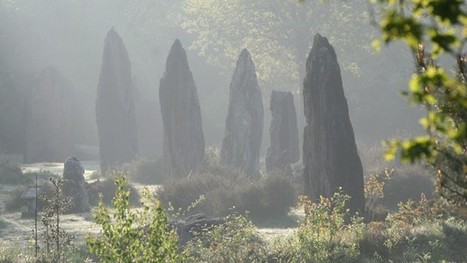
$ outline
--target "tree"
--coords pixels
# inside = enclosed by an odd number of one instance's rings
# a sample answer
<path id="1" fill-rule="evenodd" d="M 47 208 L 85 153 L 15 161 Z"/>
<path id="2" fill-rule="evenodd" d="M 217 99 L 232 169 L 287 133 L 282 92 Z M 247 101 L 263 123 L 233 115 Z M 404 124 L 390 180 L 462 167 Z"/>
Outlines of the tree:
<path id="1" fill-rule="evenodd" d="M 186 17 L 181 26 L 189 32 L 195 34 L 195 40 L 190 48 L 198 50 L 199 54 L 206 57 L 208 62 L 221 68 L 229 74 L 235 64 L 235 60 L 242 48 L 248 48 L 257 67 L 257 72 L 260 82 L 274 88 L 284 88 L 295 92 L 299 91 L 300 83 L 303 79 L 306 59 L 314 33 L 321 32 L 330 38 L 334 43 L 340 42 L 340 47 L 347 50 L 344 54 L 344 68 L 359 71 L 351 56 L 356 49 L 364 49 L 364 45 L 355 45 L 356 42 L 363 43 L 365 38 L 369 38 L 365 30 L 354 30 L 357 32 L 348 32 L 349 23 L 353 26 L 360 24 L 365 20 L 365 14 L 360 7 L 365 5 L 350 5 L 346 3 L 323 5 L 316 3 L 307 3 L 309 8 L 303 8 L 294 0 L 261 0 L 257 1 L 237 0 L 230 1 L 208 0 L 187 0 L 184 7 Z"/>
<path id="2" fill-rule="evenodd" d="M 425 108 L 426 116 L 419 121 L 425 130 L 426 134 L 405 140 L 393 140 L 387 143 L 388 147 L 386 154 L 386 159 L 393 159 L 399 155 L 403 161 L 408 162 L 425 161 L 436 169 L 436 186 L 440 195 L 459 204 L 467 205 L 467 57 L 464 50 L 467 39 L 467 20 L 466 5 L 463 0 L 378 0 L 382 15 L 378 23 L 382 33 L 381 38 L 373 44 L 378 48 L 383 43 L 391 43 L 399 40 L 404 42 L 413 52 L 416 65 L 416 70 L 409 82 L 409 90 L 404 93 L 410 102 Z M 453 75 L 436 61 L 442 57 L 447 57 L 456 63 L 456 71 Z"/>

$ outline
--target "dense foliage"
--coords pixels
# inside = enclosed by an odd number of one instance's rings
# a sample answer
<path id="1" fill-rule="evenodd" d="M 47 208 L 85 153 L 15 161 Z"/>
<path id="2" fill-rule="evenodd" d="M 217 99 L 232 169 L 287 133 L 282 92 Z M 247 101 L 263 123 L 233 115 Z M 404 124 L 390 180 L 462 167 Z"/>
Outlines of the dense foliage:
<path id="1" fill-rule="evenodd" d="M 194 174 L 188 177 L 171 181 L 158 191 L 158 196 L 164 204 L 172 206 L 177 211 L 185 211 L 189 214 L 202 213 L 212 216 L 225 216 L 235 211 L 243 215 L 247 213 L 257 222 L 264 222 L 276 217 L 286 217 L 296 200 L 294 186 L 291 180 L 283 175 L 269 176 L 264 177 L 258 180 L 251 180 L 239 173 L 221 165 L 216 164 Z M 191 211 L 186 211 L 189 207 Z M 196 206 L 192 205 L 196 202 Z"/>
<path id="2" fill-rule="evenodd" d="M 102 228 L 101 233 L 97 236 L 90 235 L 86 238 L 86 242 L 91 253 L 97 256 L 101 262 L 176 262 L 182 259 L 178 251 L 178 244 L 176 234 L 169 228 L 166 214 L 160 202 L 152 197 L 148 190 L 144 191 L 143 196 L 144 200 L 142 209 L 138 211 L 131 210 L 130 203 L 130 193 L 126 188 L 127 180 L 120 175 L 115 182 L 117 189 L 112 205 L 114 211 L 112 212 L 104 206 L 101 200 L 95 213 L 96 223 L 100 224 Z"/>
<path id="3" fill-rule="evenodd" d="M 362 42 L 366 38 L 369 42 L 370 37 L 366 30 L 349 32 L 348 26 L 363 24 L 365 20 L 364 5 L 353 5 L 348 3 L 328 4 L 318 3 L 304 7 L 297 5 L 296 0 L 269 0 L 253 1 L 237 0 L 228 2 L 215 0 L 187 0 L 184 5 L 185 17 L 181 26 L 189 33 L 193 33 L 196 38 L 191 47 L 195 49 L 211 63 L 229 73 L 241 49 L 246 47 L 250 52 L 255 62 L 260 83 L 276 88 L 285 87 L 293 92 L 298 91 L 299 84 L 303 79 L 306 58 L 310 48 L 313 35 L 319 32 L 325 32 L 345 49 L 365 53 L 365 47 L 361 45 L 352 45 L 357 41 Z M 343 66 L 358 75 L 359 67 L 350 55 L 355 52 L 343 52 Z M 365 2 L 358 0 L 361 4 Z"/>
<path id="4" fill-rule="evenodd" d="M 43 245 L 41 252 L 39 256 L 41 261 L 50 262 L 65 262 L 67 257 L 69 257 L 73 247 L 72 240 L 74 239 L 74 235 L 68 233 L 62 226 L 61 216 L 69 211 L 71 203 L 71 199 L 65 196 L 62 191 L 63 181 L 62 179 L 55 179 L 51 177 L 49 180 L 52 188 L 52 193 L 50 194 L 43 193 L 39 195 L 44 205 L 43 209 L 41 212 L 41 221 L 44 227 L 44 230 L 40 238 L 40 240 Z"/>
<path id="5" fill-rule="evenodd" d="M 237 214 L 233 214 L 226 217 L 224 223 L 210 230 L 199 233 L 195 233 L 196 237 L 185 246 L 183 252 L 186 256 L 189 262 L 266 262 L 267 256 L 265 248 L 265 244 L 261 237 L 257 232 L 256 228 L 249 219 Z"/>
<path id="6" fill-rule="evenodd" d="M 382 33 L 381 41 L 387 44 L 401 39 L 414 53 L 417 71 L 410 80 L 409 91 L 405 93 L 411 102 L 425 108 L 427 116 L 420 120 L 427 134 L 405 140 L 394 140 L 390 142 L 386 157 L 393 160 L 398 152 L 403 160 L 413 162 L 419 160 L 425 160 L 435 168 L 438 192 L 443 196 L 460 204 L 467 204 L 467 77 L 467 56 L 463 53 L 467 37 L 467 17 L 465 2 L 461 0 L 421 0 L 401 1 L 379 0 L 383 9 L 383 16 L 379 23 Z M 456 74 L 448 74 L 449 71 L 435 61 L 443 55 L 450 57 L 456 65 Z M 376 41 L 376 47 L 381 42 Z"/>
<path id="7" fill-rule="evenodd" d="M 334 194 L 332 198 L 326 198 L 322 197 L 320 201 L 316 203 L 311 202 L 307 197 L 301 197 L 299 204 L 304 208 L 306 216 L 296 232 L 290 237 L 283 240 L 278 240 L 275 244 L 274 253 L 280 262 L 355 262 L 359 255 L 359 246 L 358 241 L 361 237 L 364 229 L 363 218 L 358 216 L 351 216 L 348 209 L 344 208 L 346 203 L 350 197 L 338 192 Z"/>

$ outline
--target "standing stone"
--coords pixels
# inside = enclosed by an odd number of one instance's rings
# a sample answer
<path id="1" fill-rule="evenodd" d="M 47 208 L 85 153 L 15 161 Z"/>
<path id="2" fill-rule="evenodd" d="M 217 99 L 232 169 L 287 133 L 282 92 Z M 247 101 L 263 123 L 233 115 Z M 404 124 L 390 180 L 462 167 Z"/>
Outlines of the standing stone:
<path id="1" fill-rule="evenodd" d="M 75 157 L 69 157 L 64 161 L 63 180 L 64 178 L 63 191 L 64 195 L 70 197 L 71 201 L 71 212 L 85 212 L 90 210 L 89 202 L 89 198 L 86 189 L 86 185 L 84 177 L 84 169 L 79 160 Z"/>
<path id="2" fill-rule="evenodd" d="M 345 193 L 352 196 L 348 207 L 354 211 L 363 212 L 364 208 L 363 175 L 362 166 L 355 142 L 353 129 L 350 121 L 347 102 L 344 94 L 342 81 L 340 73 L 340 69 L 334 49 L 329 43 L 327 39 L 317 34 L 314 38 L 313 46 L 307 59 L 306 74 L 303 91 L 304 97 L 304 110 L 307 123 L 304 130 L 304 138 L 303 153 L 305 188 L 306 194 L 315 200 L 319 199 L 320 195 L 329 197 L 341 187 Z"/>
<path id="3" fill-rule="evenodd" d="M 223 140 L 221 152 L 221 158 L 222 162 L 231 167 L 239 170 L 250 176 L 257 176 L 259 171 L 259 157 L 262 139 L 263 125 L 263 120 L 264 116 L 261 91 L 258 84 L 255 70 L 255 66 L 248 51 L 244 49 L 239 56 L 230 86 L 229 104 L 227 117 L 226 121 L 225 136 Z"/>
<path id="4" fill-rule="evenodd" d="M 202 120 L 200 106 L 196 87 L 189 67 L 186 53 L 178 39 L 173 44 L 170 50 L 166 63 L 166 70 L 163 77 L 160 81 L 159 96 L 164 133 L 163 138 L 163 148 L 164 158 L 172 174 L 179 176 L 185 176 L 200 167 L 204 159 L 205 147 L 205 142 L 202 127 Z"/>
<path id="5" fill-rule="evenodd" d="M 137 154 L 137 140 L 135 110 L 134 103 L 132 79 L 131 66 L 127 51 L 120 36 L 112 28 L 108 33 L 106 37 L 104 47 L 103 62 L 97 91 L 96 106 L 96 118 L 99 138 L 100 164 L 103 173 L 113 169 L 125 163 L 132 161 Z"/>
<path id="6" fill-rule="evenodd" d="M 283 172 L 292 177 L 292 174 L 291 164 L 297 162 L 300 156 L 299 143 L 299 136 L 297 122 L 297 117 L 292 93 L 283 91 L 272 91 L 270 103 L 270 107 L 272 118 L 270 129 L 271 146 L 268 148 L 266 160 L 266 169 L 269 174 L 275 170 Z"/>
<path id="7" fill-rule="evenodd" d="M 34 84 L 28 96 L 26 110 L 26 143 L 24 157 L 25 162 L 29 163 L 38 162 L 56 162 L 65 159 L 70 153 L 72 146 L 72 120 L 71 116 L 72 108 L 72 96 L 71 85 L 61 75 L 55 68 L 45 68 L 35 79 Z"/>

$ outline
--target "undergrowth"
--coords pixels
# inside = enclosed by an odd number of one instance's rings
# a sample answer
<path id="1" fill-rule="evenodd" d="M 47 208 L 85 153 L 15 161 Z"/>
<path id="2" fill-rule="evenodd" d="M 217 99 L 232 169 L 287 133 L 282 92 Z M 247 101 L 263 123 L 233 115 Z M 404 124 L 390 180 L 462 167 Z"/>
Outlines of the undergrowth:
<path id="1" fill-rule="evenodd" d="M 168 182 L 164 187 L 159 190 L 157 194 L 161 201 L 167 206 L 171 206 L 176 210 L 185 209 L 191 206 L 193 202 L 202 197 L 202 201 L 197 204 L 197 206 L 190 209 L 190 214 L 203 213 L 212 216 L 226 216 L 233 212 L 244 214 L 248 212 L 250 217 L 257 222 L 270 220 L 272 218 L 281 218 L 287 217 L 290 208 L 294 206 L 296 201 L 296 191 L 290 179 L 284 176 L 269 176 L 261 178 L 257 180 L 252 180 L 243 176 L 239 173 L 220 165 L 212 165 L 188 177 Z"/>

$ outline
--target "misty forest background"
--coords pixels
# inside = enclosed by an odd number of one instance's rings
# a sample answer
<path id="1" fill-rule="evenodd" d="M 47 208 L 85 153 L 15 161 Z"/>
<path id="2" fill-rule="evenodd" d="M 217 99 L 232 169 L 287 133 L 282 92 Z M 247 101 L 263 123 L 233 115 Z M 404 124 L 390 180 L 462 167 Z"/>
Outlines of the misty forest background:
<path id="1" fill-rule="evenodd" d="M 294 1 L 256 1 L 240 8 L 242 1 L 235 1 L 226 6 L 210 1 L 203 1 L 205 6 L 194 7 L 195 1 L 87 1 L 2 1 L 0 20 L 0 101 L 0 151 L 11 154 L 23 154 L 25 146 L 25 101 L 37 75 L 45 68 L 54 67 L 72 84 L 73 104 L 73 144 L 97 146 L 98 142 L 95 114 L 95 97 L 102 59 L 103 41 L 108 30 L 113 26 L 123 39 L 130 56 L 135 87 L 139 150 L 141 155 L 156 159 L 162 152 L 162 127 L 158 97 L 158 87 L 165 68 L 165 61 L 171 44 L 178 37 L 187 49 L 190 66 L 198 91 L 207 146 L 219 146 L 223 138 L 227 111 L 229 83 L 236 59 L 242 48 L 248 48 L 256 65 L 265 107 L 269 104 L 269 97 L 272 89 L 293 91 L 296 103 L 300 134 L 304 125 L 303 104 L 300 94 L 306 60 L 314 33 L 319 33 L 328 38 L 336 50 L 341 66 L 345 93 L 348 100 L 350 115 L 359 148 L 379 147 L 381 140 L 411 134 L 420 130 L 417 121 L 421 115 L 419 110 L 409 107 L 400 93 L 407 85 L 407 80 L 414 70 L 410 51 L 401 45 L 393 45 L 376 54 L 370 44 L 377 35 L 377 29 L 372 25 L 366 1 L 349 1 L 323 4 L 311 3 L 298 4 Z M 263 156 L 269 144 L 270 113 L 266 109 L 262 150 Z"/>

